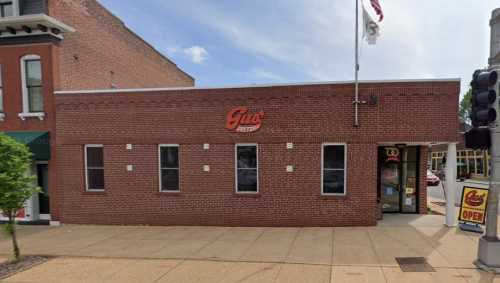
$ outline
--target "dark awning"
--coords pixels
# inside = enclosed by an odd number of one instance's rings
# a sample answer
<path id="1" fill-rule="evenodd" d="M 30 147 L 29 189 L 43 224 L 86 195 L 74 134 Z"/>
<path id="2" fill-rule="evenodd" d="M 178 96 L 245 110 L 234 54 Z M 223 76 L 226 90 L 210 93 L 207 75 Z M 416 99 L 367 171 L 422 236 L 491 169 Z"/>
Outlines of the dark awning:
<path id="1" fill-rule="evenodd" d="M 15 140 L 28 146 L 31 151 L 35 155 L 32 157 L 36 160 L 50 160 L 50 137 L 49 132 L 23 132 L 20 131 L 16 132 L 5 132 L 5 134 L 15 139 Z"/>

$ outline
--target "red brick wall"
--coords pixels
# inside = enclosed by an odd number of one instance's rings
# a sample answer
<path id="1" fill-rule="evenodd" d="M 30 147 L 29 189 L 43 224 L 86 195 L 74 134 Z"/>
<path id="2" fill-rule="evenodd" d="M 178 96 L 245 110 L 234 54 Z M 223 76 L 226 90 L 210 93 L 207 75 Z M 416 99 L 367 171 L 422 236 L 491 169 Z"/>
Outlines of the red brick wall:
<path id="1" fill-rule="evenodd" d="M 59 190 L 62 194 L 62 221 L 68 223 L 183 225 L 303 226 L 376 225 L 377 175 L 377 143 L 400 142 L 426 143 L 440 141 L 444 142 L 456 140 L 459 82 L 436 83 L 413 83 L 367 84 L 361 86 L 361 99 L 368 100 L 371 94 L 379 98 L 376 106 L 361 105 L 359 129 L 353 128 L 352 85 L 320 85 L 253 88 L 102 94 L 56 94 L 58 143 L 57 154 L 60 158 L 57 169 Z M 347 142 L 347 196 L 321 196 L 321 142 Z M 255 196 L 235 194 L 234 165 L 234 145 L 238 141 L 259 143 L 259 194 Z M 181 193 L 159 193 L 158 160 L 158 145 L 162 143 L 180 143 Z M 104 144 L 106 193 L 85 193 L 83 154 L 83 146 L 88 143 Z M 234 106 L 247 105 L 254 111 L 264 110 L 265 114 L 263 126 L 257 133 L 233 133 L 224 128 L 226 113 Z M 425 212 L 425 174 L 420 175 L 420 212 Z M 425 172 L 427 148 L 421 147 L 421 173 Z M 286 165 L 294 165 L 294 173 L 286 173 Z M 286 142 L 294 142 L 294 149 L 286 150 Z M 202 165 L 210 165 L 211 172 L 203 172 Z M 134 165 L 134 172 L 125 171 L 128 164 Z M 133 150 L 125 150 L 126 143 L 134 144 Z M 210 143 L 210 150 L 203 150 L 203 143 Z M 438 125 L 434 125 L 437 119 L 443 121 Z"/>
<path id="2" fill-rule="evenodd" d="M 7 131 L 50 131 L 51 149 L 52 155 L 49 164 L 49 178 L 48 182 L 51 199 L 51 214 L 53 219 L 57 219 L 59 215 L 58 210 L 59 206 L 58 202 L 55 183 L 56 171 L 50 169 L 55 167 L 56 159 L 54 154 L 55 150 L 55 138 L 54 131 L 55 127 L 54 92 L 54 83 L 57 83 L 57 71 L 56 67 L 59 49 L 58 47 L 51 44 L 26 44 L 28 45 L 5 46 L 0 47 L 0 64 L 2 68 L 3 94 L 4 111 L 6 116 L 4 122 L 0 121 L 0 132 Z M 43 99 L 45 116 L 43 121 L 36 118 L 27 118 L 23 121 L 17 115 L 22 112 L 22 93 L 21 70 L 20 59 L 26 55 L 37 55 L 41 57 L 42 67 Z"/>
<path id="3" fill-rule="evenodd" d="M 420 172 L 419 181 L 419 210 L 420 214 L 426 214 L 428 213 L 427 206 L 427 185 L 426 174 L 427 170 L 428 154 L 429 150 L 428 146 L 420 146 L 420 163 L 419 174 Z"/>
<path id="4" fill-rule="evenodd" d="M 194 86 L 194 79 L 182 71 L 171 61 L 159 53 L 152 47 L 132 32 L 116 17 L 108 11 L 95 0 L 49 0 L 49 15 L 75 28 L 77 32 L 64 35 L 64 39 L 61 44 L 60 63 L 61 84 L 57 90 L 98 89 L 110 89 L 113 85 L 118 88 L 164 87 L 169 86 Z"/>

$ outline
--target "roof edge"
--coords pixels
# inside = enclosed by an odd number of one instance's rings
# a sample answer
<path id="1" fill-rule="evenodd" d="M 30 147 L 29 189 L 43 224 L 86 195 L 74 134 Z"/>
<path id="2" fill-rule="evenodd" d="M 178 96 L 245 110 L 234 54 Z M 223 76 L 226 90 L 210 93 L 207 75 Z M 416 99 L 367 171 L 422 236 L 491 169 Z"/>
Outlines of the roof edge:
<path id="1" fill-rule="evenodd" d="M 154 88 L 142 88 L 120 89 L 102 89 L 80 90 L 66 90 L 54 91 L 54 94 L 82 94 L 105 93 L 116 93 L 139 92 L 171 91 L 186 90 L 200 90 L 223 89 L 259 88 L 277 87 L 298 86 L 321 85 L 353 84 L 355 81 L 324 81 L 322 82 L 303 82 L 295 83 L 273 84 L 264 84 L 242 85 L 226 86 L 220 87 L 216 86 L 210 87 L 176 87 Z M 417 79 L 407 80 L 403 79 L 397 80 L 365 80 L 359 81 L 360 84 L 405 83 L 428 83 L 451 82 L 461 82 L 461 78 L 447 78 L 445 79 Z"/>

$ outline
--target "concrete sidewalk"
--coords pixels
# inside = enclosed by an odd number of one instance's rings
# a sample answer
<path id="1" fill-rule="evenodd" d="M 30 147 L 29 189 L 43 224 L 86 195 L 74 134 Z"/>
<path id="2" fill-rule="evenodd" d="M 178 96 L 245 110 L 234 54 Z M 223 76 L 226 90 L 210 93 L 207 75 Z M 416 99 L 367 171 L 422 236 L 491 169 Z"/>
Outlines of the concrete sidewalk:
<path id="1" fill-rule="evenodd" d="M 86 226 L 67 225 L 53 228 L 45 227 L 25 226 L 20 229 L 20 242 L 23 253 L 63 256 L 9 278 L 6 282 L 403 282 L 407 281 L 434 282 L 500 282 L 500 278 L 476 270 L 472 262 L 476 258 L 478 235 L 443 226 L 443 217 L 438 215 L 384 215 L 384 220 L 376 227 L 293 228 L 165 227 Z M 397 264 L 395 257 L 425 257 L 437 272 L 417 273 L 403 273 Z M 0 242 L 0 258 L 10 253 L 10 242 L 3 238 Z"/>

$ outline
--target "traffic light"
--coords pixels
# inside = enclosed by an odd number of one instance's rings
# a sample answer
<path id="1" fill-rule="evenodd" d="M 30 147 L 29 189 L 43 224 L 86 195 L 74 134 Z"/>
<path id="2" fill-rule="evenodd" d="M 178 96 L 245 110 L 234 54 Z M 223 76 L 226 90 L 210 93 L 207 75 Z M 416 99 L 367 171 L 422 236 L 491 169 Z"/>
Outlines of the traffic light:
<path id="1" fill-rule="evenodd" d="M 491 135 L 489 127 L 497 118 L 498 102 L 497 98 L 498 92 L 497 88 L 498 76 L 497 71 L 476 70 L 473 75 L 473 79 L 471 83 L 472 90 L 471 101 L 471 105 L 472 107 L 470 116 L 473 128 L 465 133 L 465 142 L 467 148 L 476 149 L 488 149 L 491 145 Z"/>
<path id="2" fill-rule="evenodd" d="M 474 74 L 471 84 L 472 90 L 471 102 L 472 106 L 471 117 L 473 127 L 487 126 L 496 120 L 497 116 L 496 108 L 494 104 L 497 99 L 497 94 L 495 89 L 498 79 L 498 75 L 496 71 L 485 71 L 477 70 Z"/>

